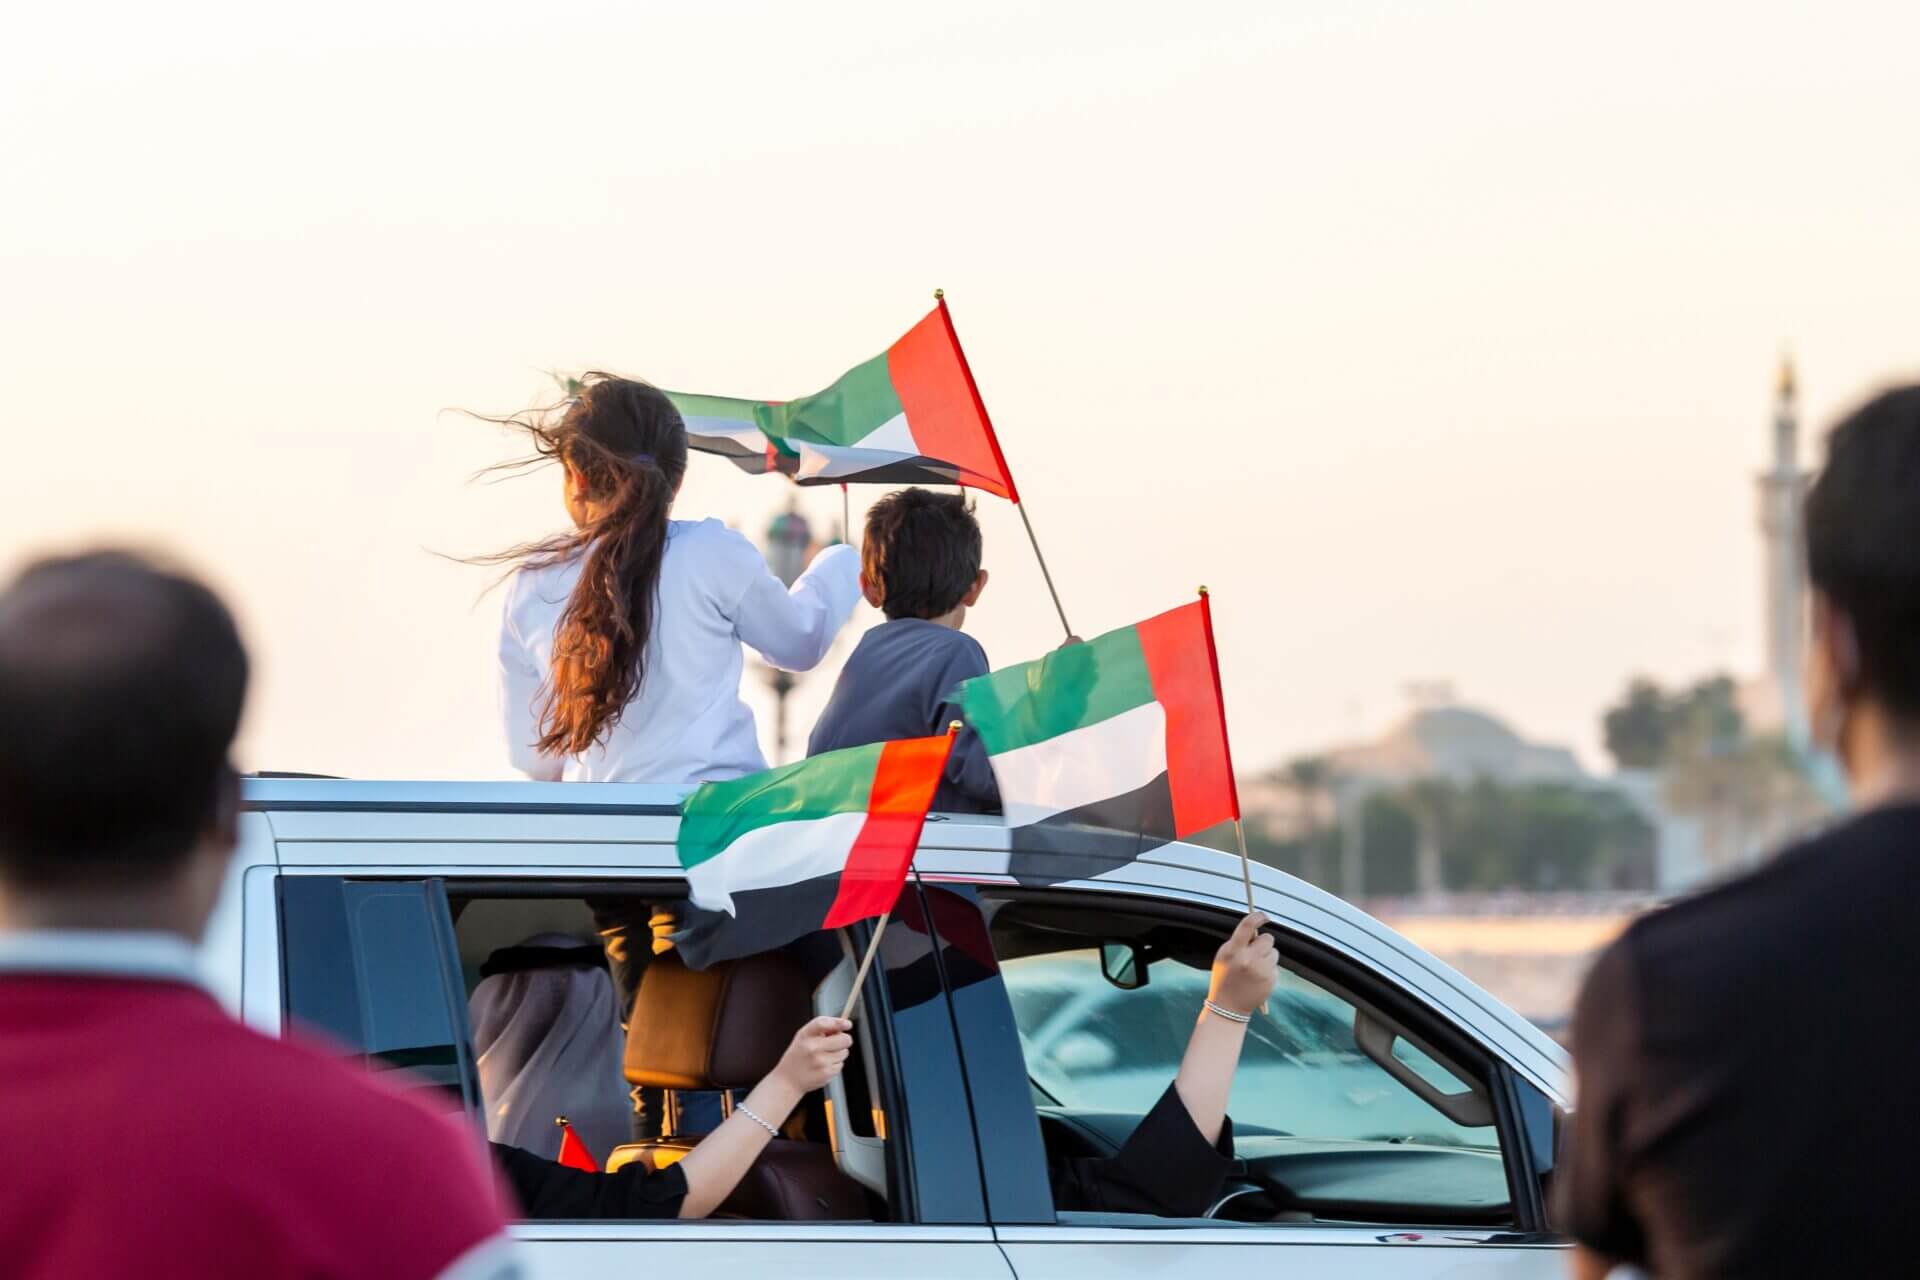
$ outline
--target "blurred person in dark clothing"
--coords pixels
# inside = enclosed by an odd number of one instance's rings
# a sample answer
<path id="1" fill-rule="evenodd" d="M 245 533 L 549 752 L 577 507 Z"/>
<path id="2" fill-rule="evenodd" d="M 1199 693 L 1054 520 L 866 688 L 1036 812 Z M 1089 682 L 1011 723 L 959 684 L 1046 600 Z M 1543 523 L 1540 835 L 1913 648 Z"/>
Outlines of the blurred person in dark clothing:
<path id="1" fill-rule="evenodd" d="M 1585 1279 L 1629 1263 L 1663 1278 L 1912 1275 L 1919 1267 L 1904 1233 L 1920 1200 L 1920 1109 L 1906 1099 L 1920 1073 L 1920 1036 L 1904 1022 L 1920 984 L 1920 385 L 1883 393 L 1842 422 L 1829 437 L 1827 463 L 1805 499 L 1806 555 L 1813 596 L 1807 682 L 1810 725 L 1845 768 L 1856 813 L 1749 875 L 1641 919 L 1600 956 L 1586 984 L 1571 1025 L 1579 1102 L 1555 1190 L 1557 1224 L 1574 1238 L 1573 1273 Z"/>
<path id="2" fill-rule="evenodd" d="M 16 1155 L 0 1200 L 0 1268 L 10 1277 L 246 1275 L 252 1277 L 501 1280 L 522 1274 L 478 1135 L 329 1054 L 258 1034 L 231 1018 L 199 982 L 195 947 L 206 929 L 238 837 L 239 781 L 228 760 L 248 682 L 248 659 L 229 613 L 204 585 L 126 554 L 108 553 L 37 563 L 0 595 L 0 1126 L 0 1149 Z"/>

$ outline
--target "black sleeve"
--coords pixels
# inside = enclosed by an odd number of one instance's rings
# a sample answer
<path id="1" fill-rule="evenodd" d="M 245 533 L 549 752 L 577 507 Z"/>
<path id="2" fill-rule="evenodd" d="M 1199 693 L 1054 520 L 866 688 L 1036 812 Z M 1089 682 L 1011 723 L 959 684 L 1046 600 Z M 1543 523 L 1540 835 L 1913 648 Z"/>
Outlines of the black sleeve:
<path id="1" fill-rule="evenodd" d="M 515 1147 L 497 1143 L 490 1144 L 495 1161 L 506 1174 L 526 1218 L 608 1220 L 676 1218 L 688 1190 L 684 1173 L 677 1164 L 651 1174 L 638 1161 L 612 1173 L 593 1173 L 552 1162 Z"/>
<path id="2" fill-rule="evenodd" d="M 1149 1214 L 1171 1217 L 1200 1217 L 1219 1200 L 1227 1177 L 1234 1167 L 1232 1125 L 1227 1118 L 1216 1145 L 1208 1146 L 1172 1084 L 1113 1158 L 1071 1158 L 1050 1172 L 1056 1209 Z"/>
<path id="3" fill-rule="evenodd" d="M 1629 935 L 1610 946 L 1595 963 L 1583 987 L 1570 1028 L 1577 1098 L 1565 1144 L 1556 1166 L 1553 1210 L 1555 1225 L 1578 1242 L 1616 1262 L 1645 1265 L 1645 1236 L 1628 1200 L 1625 1174 L 1631 1155 L 1626 1138 L 1628 1094 L 1637 1073 L 1637 1004 Z"/>

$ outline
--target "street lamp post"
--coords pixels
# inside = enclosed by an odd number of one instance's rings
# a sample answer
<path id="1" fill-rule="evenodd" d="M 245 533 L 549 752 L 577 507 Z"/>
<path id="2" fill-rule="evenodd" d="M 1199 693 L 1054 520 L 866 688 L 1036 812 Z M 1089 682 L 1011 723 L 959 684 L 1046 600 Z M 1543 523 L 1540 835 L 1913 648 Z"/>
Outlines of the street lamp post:
<path id="1" fill-rule="evenodd" d="M 813 540 L 812 531 L 790 498 L 788 509 L 774 517 L 765 536 L 767 562 L 771 572 L 790 589 L 805 570 Z M 787 758 L 787 701 L 797 682 L 796 674 L 768 664 L 768 680 L 776 700 L 775 723 L 775 763 L 784 763 Z"/>

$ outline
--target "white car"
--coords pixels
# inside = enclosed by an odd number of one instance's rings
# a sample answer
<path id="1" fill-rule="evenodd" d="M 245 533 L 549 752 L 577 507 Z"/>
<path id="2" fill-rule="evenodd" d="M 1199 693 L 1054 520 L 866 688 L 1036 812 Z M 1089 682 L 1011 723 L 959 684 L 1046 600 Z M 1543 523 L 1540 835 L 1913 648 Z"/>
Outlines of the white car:
<path id="1" fill-rule="evenodd" d="M 1196 1014 L 1212 952 L 1245 908 L 1238 860 L 1188 844 L 1169 845 L 1099 879 L 1035 887 L 1007 875 L 1009 833 L 997 819 L 935 816 L 863 997 L 853 1063 L 806 1112 L 813 1174 L 835 1184 L 796 1217 L 659 1221 L 525 1222 L 514 1227 L 537 1276 L 633 1275 L 1034 1278 L 1107 1276 L 1552 1277 L 1566 1263 L 1544 1209 L 1559 1117 L 1570 1097 L 1565 1052 L 1525 1020 L 1390 929 L 1321 890 L 1256 865 L 1255 898 L 1271 919 L 1287 971 L 1266 1015 L 1257 1016 L 1231 1104 L 1242 1171 L 1204 1218 L 1176 1219 L 1055 1209 L 1048 1157 L 1112 1153 L 1167 1084 Z M 482 1121 L 466 1000 L 488 951 L 555 928 L 591 938 L 586 897 L 667 903 L 686 894 L 674 847 L 680 791 L 646 786 L 515 783 L 387 783 L 272 778 L 247 781 L 242 846 L 204 954 L 210 982 L 245 1020 L 271 1033 L 303 1020 Z M 870 925 L 831 939 L 813 1007 L 837 1013 Z"/>

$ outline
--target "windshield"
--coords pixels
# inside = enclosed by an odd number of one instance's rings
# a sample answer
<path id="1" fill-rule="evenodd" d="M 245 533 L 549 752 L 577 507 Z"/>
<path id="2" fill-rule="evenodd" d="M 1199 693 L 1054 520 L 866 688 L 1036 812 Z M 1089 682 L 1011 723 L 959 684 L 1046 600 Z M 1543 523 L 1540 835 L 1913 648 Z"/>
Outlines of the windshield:
<path id="1" fill-rule="evenodd" d="M 1101 976 L 1098 950 L 1086 949 L 1006 961 L 1003 970 L 1031 1077 L 1038 1088 L 1071 1110 L 1145 1114 L 1171 1082 L 1206 994 L 1209 974 L 1169 959 L 1151 964 L 1148 985 L 1132 991 L 1116 988 Z M 1230 1098 L 1230 1114 L 1243 1127 L 1321 1139 L 1407 1142 L 1487 1149 L 1498 1148 L 1495 1128 L 1458 1126 L 1361 1054 L 1353 1038 L 1354 1006 L 1296 974 L 1283 970 L 1266 1013 L 1255 1013 Z M 1447 1093 L 1471 1086 L 1403 1040 L 1396 1043 L 1396 1055 Z"/>

